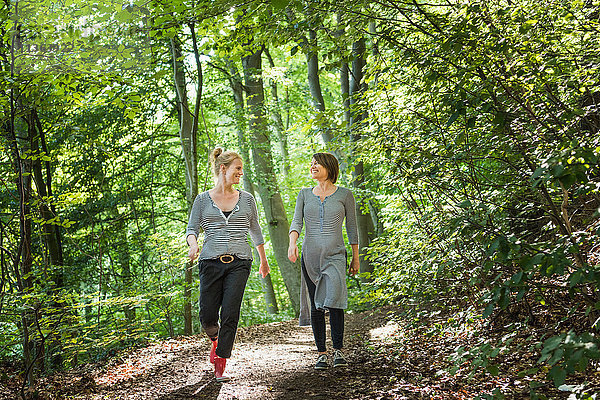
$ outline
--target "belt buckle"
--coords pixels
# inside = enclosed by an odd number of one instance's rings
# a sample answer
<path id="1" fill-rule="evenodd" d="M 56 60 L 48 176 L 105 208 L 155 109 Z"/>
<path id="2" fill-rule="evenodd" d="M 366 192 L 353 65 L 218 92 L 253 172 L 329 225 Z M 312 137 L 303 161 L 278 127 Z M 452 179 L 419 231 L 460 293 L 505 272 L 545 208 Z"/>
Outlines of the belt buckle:
<path id="1" fill-rule="evenodd" d="M 223 263 L 227 264 L 233 262 L 235 258 L 234 257 L 233 255 L 226 254 L 224 255 L 219 256 L 219 260 Z"/>

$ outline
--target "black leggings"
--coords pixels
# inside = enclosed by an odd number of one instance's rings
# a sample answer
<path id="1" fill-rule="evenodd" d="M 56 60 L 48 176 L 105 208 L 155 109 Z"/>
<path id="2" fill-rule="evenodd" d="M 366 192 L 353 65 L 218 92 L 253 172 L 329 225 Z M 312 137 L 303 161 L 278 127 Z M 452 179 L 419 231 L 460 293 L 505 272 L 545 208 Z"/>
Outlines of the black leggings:
<path id="1" fill-rule="evenodd" d="M 314 299 L 316 289 L 316 285 L 312 281 L 308 275 L 303 258 L 301 258 L 301 267 L 307 286 L 311 303 L 311 325 L 318 352 L 326 352 L 326 332 L 325 311 L 322 309 L 316 309 Z M 329 314 L 331 334 L 334 349 L 343 349 L 344 322 L 344 310 L 337 308 L 328 308 Z"/>

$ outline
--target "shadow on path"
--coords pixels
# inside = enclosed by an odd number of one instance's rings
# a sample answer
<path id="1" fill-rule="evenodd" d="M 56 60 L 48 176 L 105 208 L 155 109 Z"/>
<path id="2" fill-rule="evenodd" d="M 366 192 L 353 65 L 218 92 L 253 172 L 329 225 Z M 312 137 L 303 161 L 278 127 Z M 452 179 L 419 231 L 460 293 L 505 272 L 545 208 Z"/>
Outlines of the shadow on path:
<path id="1" fill-rule="evenodd" d="M 200 382 L 191 385 L 180 387 L 173 391 L 157 398 L 157 400 L 191 400 L 195 399 L 212 400 L 216 400 L 219 396 L 223 384 L 215 382 L 213 375 L 209 372 L 205 372 Z"/>

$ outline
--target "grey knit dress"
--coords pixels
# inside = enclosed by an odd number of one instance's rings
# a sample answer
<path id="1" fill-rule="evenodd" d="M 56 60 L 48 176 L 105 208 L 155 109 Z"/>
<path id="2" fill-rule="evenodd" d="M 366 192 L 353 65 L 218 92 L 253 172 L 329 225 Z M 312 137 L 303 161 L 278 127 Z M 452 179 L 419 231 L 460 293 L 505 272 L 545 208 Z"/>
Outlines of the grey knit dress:
<path id="1" fill-rule="evenodd" d="M 347 308 L 347 293 L 346 278 L 347 258 L 346 249 L 343 238 L 342 226 L 345 218 L 347 236 L 350 244 L 358 244 L 357 222 L 354 197 L 350 190 L 339 186 L 334 193 L 328 196 L 321 202 L 320 197 L 312 193 L 313 188 L 304 188 L 299 192 L 296 203 L 294 215 L 289 232 L 296 231 L 300 235 L 304 223 L 306 228 L 302 245 L 302 255 L 308 275 L 316 286 L 314 303 L 318 309 L 329 308 Z M 300 302 L 300 311 L 299 322 L 300 326 L 310 326 L 310 301 L 304 275 L 302 275 Z"/>

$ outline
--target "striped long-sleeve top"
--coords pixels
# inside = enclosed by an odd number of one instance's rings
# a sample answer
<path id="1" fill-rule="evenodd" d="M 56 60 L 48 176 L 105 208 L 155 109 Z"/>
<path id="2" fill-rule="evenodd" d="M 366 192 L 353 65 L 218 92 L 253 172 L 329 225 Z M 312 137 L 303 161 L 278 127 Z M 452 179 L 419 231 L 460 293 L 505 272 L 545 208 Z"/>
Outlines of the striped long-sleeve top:
<path id="1" fill-rule="evenodd" d="M 247 239 L 248 232 L 255 247 L 265 243 L 258 220 L 258 214 L 255 198 L 249 193 L 239 189 L 240 194 L 238 202 L 231 213 L 227 217 L 216 205 L 207 191 L 198 194 L 193 203 L 185 236 L 192 235 L 198 237 L 200 231 L 204 229 L 204 238 L 199 259 L 215 259 L 224 254 L 234 255 L 241 259 L 252 260 L 252 251 Z"/>
<path id="2" fill-rule="evenodd" d="M 290 232 L 295 231 L 301 233 L 304 221 L 305 232 L 302 244 L 302 255 L 309 277 L 316 284 L 315 299 L 316 308 L 347 308 L 347 297 L 346 274 L 347 258 L 342 229 L 344 218 L 349 244 L 358 244 L 358 237 L 357 220 L 355 206 L 355 200 L 351 191 L 346 188 L 338 187 L 334 193 L 326 197 L 323 201 L 313 193 L 312 188 L 303 188 L 298 195 L 296 203 L 294 216 L 290 228 Z M 301 274 L 301 298 L 299 322 L 301 326 L 310 325 L 310 301 L 304 280 L 304 274 Z"/>

